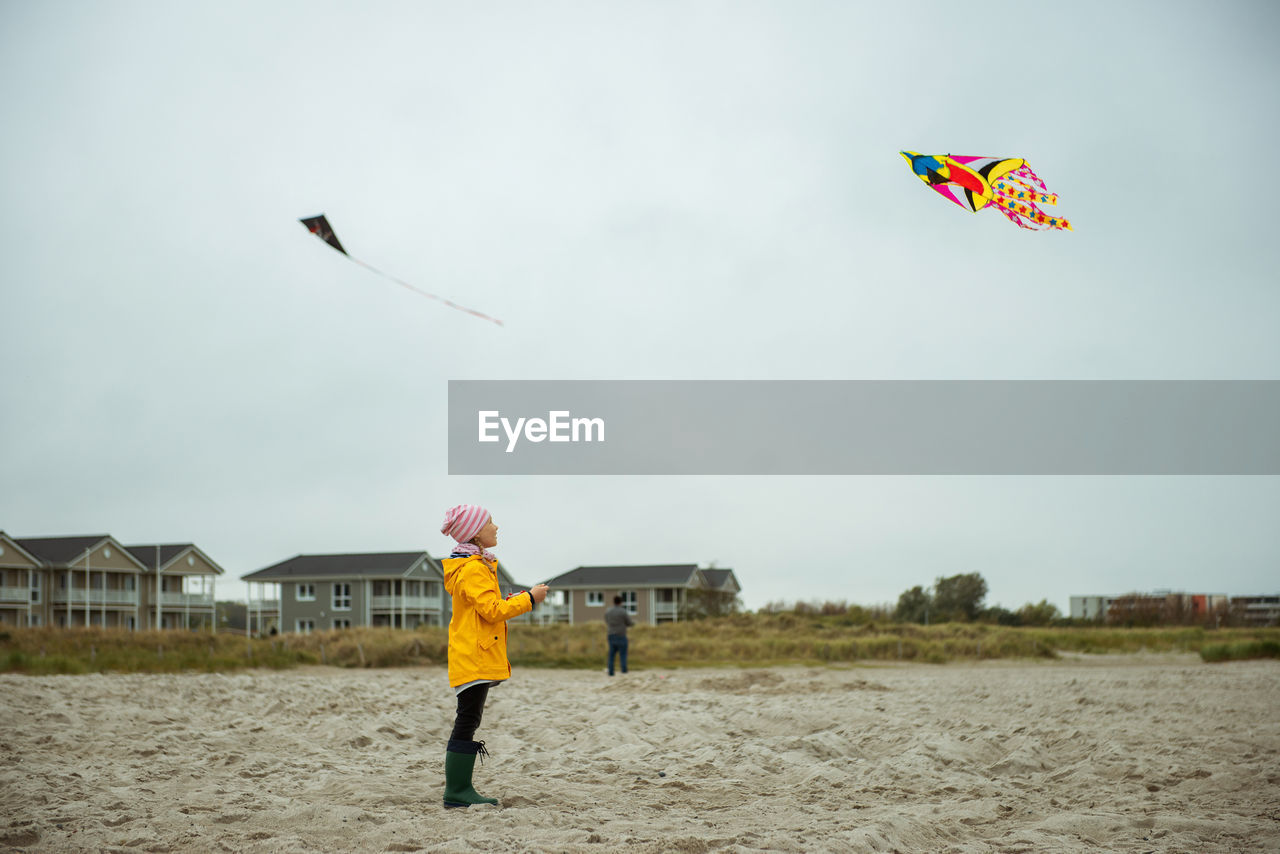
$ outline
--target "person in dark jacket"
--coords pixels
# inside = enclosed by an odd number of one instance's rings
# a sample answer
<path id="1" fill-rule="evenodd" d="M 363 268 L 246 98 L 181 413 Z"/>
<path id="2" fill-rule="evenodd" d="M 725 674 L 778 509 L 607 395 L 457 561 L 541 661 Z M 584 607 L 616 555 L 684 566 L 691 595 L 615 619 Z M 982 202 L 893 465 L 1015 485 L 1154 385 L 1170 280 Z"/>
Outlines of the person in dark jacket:
<path id="1" fill-rule="evenodd" d="M 608 651 L 608 674 L 613 677 L 614 673 L 615 656 L 620 656 L 621 673 L 628 673 L 627 657 L 628 651 L 627 627 L 633 626 L 634 622 L 626 608 L 622 607 L 623 598 L 619 595 L 614 595 L 614 606 L 605 612 L 604 619 L 607 629 Z"/>

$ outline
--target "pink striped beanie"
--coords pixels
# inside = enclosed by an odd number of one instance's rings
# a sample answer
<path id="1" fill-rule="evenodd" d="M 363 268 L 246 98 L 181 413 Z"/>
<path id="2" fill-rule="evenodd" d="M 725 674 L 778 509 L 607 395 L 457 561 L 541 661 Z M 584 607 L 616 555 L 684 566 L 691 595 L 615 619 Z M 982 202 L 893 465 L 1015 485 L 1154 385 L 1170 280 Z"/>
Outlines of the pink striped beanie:
<path id="1" fill-rule="evenodd" d="M 478 505 L 461 504 L 448 510 L 441 528 L 441 533 L 451 537 L 460 543 L 466 543 L 473 539 L 488 522 L 491 514 L 484 508 Z"/>

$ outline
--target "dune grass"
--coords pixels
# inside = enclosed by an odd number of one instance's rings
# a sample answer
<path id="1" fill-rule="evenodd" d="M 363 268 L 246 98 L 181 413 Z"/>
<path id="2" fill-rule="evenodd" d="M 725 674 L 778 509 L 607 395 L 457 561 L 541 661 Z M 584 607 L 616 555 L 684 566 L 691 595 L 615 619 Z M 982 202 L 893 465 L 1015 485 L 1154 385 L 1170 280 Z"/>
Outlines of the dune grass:
<path id="1" fill-rule="evenodd" d="M 782 613 L 741 615 L 658 626 L 637 626 L 631 630 L 631 668 L 724 666 L 827 665 L 875 661 L 941 664 L 958 660 L 1055 658 L 1060 652 L 1099 653 L 1175 652 L 1200 654 L 1205 662 L 1280 656 L 1280 629 L 1124 628 L 1081 627 L 1041 628 L 955 623 L 928 626 L 854 621 L 844 616 Z M 192 632 L 131 632 L 101 629 L 11 628 L 0 632 L 0 672 L 56 674 L 135 672 L 229 671 L 244 668 L 285 668 L 310 664 L 350 667 L 444 666 L 447 662 L 447 628 L 424 627 L 412 632 L 376 627 L 257 638 Z M 508 652 L 514 667 L 603 668 L 606 647 L 602 624 L 537 626 L 515 623 L 510 626 Z"/>
<path id="2" fill-rule="evenodd" d="M 0 630 L 0 671 L 39 674 L 71 674 L 101 672 L 172 672 L 195 671 L 219 672 L 248 667 L 286 668 L 314 661 L 308 651 L 229 634 L 217 635 L 202 632 L 158 631 L 133 632 L 115 629 L 89 628 L 63 629 L 45 627 Z"/>
<path id="3" fill-rule="evenodd" d="M 1280 641 L 1274 640 L 1248 640 L 1234 643 L 1225 643 L 1205 644 L 1199 651 L 1202 660 L 1213 663 L 1231 661 L 1270 658 L 1280 658 Z"/>

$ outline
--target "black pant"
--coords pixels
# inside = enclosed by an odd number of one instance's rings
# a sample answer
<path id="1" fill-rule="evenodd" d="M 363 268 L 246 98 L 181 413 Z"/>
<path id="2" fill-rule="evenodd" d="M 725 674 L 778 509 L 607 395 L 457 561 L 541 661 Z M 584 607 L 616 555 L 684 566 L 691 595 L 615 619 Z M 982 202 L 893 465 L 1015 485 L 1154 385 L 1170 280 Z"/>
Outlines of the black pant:
<path id="1" fill-rule="evenodd" d="M 457 709 L 454 727 L 450 738 L 451 740 L 472 741 L 475 733 L 481 722 L 483 711 L 490 685 L 486 683 L 466 689 L 457 696 Z"/>

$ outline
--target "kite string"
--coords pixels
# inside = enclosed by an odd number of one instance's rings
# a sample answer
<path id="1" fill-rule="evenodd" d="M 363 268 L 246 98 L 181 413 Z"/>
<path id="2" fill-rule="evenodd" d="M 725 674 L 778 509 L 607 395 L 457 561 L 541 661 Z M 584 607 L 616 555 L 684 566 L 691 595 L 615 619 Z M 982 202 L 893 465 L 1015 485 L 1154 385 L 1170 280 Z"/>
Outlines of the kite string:
<path id="1" fill-rule="evenodd" d="M 418 294 L 440 302 L 452 308 L 465 312 L 474 316 L 491 322 L 501 327 L 504 323 L 498 319 L 461 305 L 455 303 L 443 297 L 427 292 L 381 270 L 345 252 L 344 253 L 351 261 L 405 288 Z"/>

